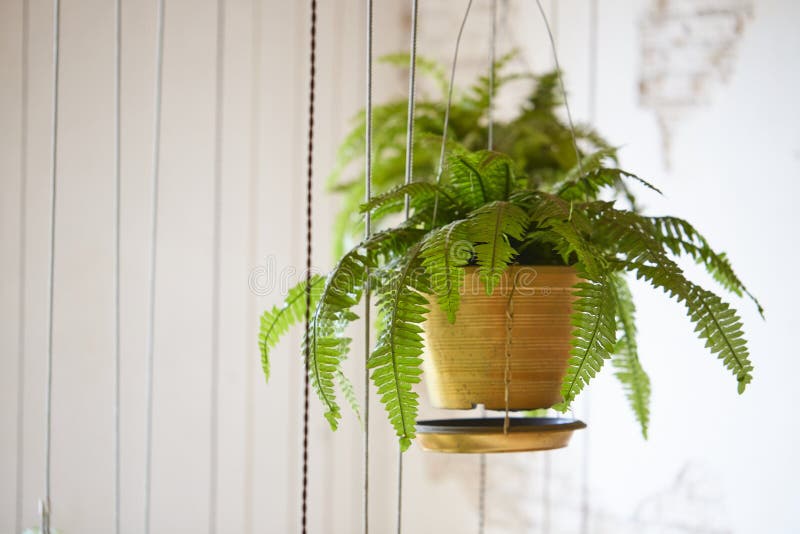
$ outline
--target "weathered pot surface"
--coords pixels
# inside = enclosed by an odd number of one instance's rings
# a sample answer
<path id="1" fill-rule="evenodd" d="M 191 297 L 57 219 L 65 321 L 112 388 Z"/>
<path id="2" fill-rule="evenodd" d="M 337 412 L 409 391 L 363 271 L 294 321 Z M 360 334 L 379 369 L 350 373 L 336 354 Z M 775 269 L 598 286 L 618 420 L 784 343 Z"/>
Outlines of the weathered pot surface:
<path id="1" fill-rule="evenodd" d="M 579 280 L 575 269 L 567 266 L 511 266 L 492 294 L 488 295 L 475 267 L 468 267 L 455 324 L 451 324 L 432 296 L 431 310 L 424 324 L 426 349 L 424 361 L 425 378 L 432 404 L 437 408 L 468 409 L 480 404 L 493 411 L 506 409 L 506 377 L 508 377 L 508 408 L 512 410 L 546 408 L 562 401 L 560 388 L 568 363 L 572 328 L 570 320 L 575 297 L 573 287 Z M 514 287 L 511 308 L 508 300 Z M 506 315 L 511 310 L 511 321 Z"/>

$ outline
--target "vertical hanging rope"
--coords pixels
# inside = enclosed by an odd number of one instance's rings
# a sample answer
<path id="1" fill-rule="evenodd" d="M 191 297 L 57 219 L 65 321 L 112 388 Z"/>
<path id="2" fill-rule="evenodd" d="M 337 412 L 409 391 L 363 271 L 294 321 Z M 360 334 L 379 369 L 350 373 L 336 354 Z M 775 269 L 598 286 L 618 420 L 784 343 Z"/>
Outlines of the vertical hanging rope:
<path id="1" fill-rule="evenodd" d="M 22 531 L 23 502 L 24 494 L 24 468 L 25 446 L 24 433 L 25 393 L 26 318 L 27 254 L 27 217 L 28 139 L 29 65 L 29 1 L 22 0 L 21 38 L 21 64 L 20 141 L 20 170 L 19 257 L 18 330 L 17 391 L 16 422 L 16 463 L 15 484 L 16 492 L 15 515 L 15 534 Z"/>
<path id="2" fill-rule="evenodd" d="M 120 414 L 121 408 L 120 388 L 121 384 L 121 354 L 120 331 L 121 320 L 120 277 L 121 253 L 120 249 L 121 235 L 121 51 L 122 43 L 121 14 L 121 0 L 115 0 L 115 15 L 114 120 L 114 231 L 114 272 L 113 276 L 114 296 L 113 306 L 114 312 L 113 351 L 114 351 L 113 378 L 114 397 L 113 418 L 114 505 L 113 516 L 114 534 L 120 534 L 121 466 L 120 452 L 121 444 Z"/>
<path id="3" fill-rule="evenodd" d="M 589 44 L 588 119 L 590 123 L 594 123 L 596 112 L 597 89 L 598 35 L 598 0 L 590 0 L 589 18 L 590 22 L 589 35 Z M 589 488 L 590 470 L 590 432 L 583 432 L 582 464 L 581 471 L 581 513 L 580 530 L 581 534 L 588 534 L 590 526 L 590 492 Z M 591 403 L 591 391 L 585 391 L 583 408 L 584 412 L 583 416 L 588 421 L 590 417 Z"/>
<path id="4" fill-rule="evenodd" d="M 418 12 L 418 0 L 412 0 L 409 70 L 409 81 L 406 150 L 405 171 L 405 185 L 413 182 L 413 147 L 414 125 L 415 93 Z M 396 532 L 400 534 L 402 530 L 402 503 L 403 481 L 403 451 L 398 447 L 397 494 L 397 505 Z M 404 199 L 404 209 L 406 221 L 410 215 L 410 198 L 407 192 Z"/>
<path id="5" fill-rule="evenodd" d="M 490 31 L 489 54 L 489 83 L 487 117 L 488 121 L 487 134 L 487 148 L 489 151 L 493 150 L 494 142 L 494 93 L 495 77 L 496 43 L 497 0 L 491 0 L 490 9 Z M 486 518 L 486 483 L 487 459 L 485 454 L 481 454 L 479 458 L 479 521 L 478 530 L 479 534 L 483 534 L 485 530 Z M 507 431 L 507 420 L 508 412 L 506 412 L 506 420 L 504 423 L 504 431 Z M 482 417 L 485 417 L 485 407 L 482 413 Z"/>
<path id="6" fill-rule="evenodd" d="M 209 450 L 209 491 L 208 530 L 209 534 L 215 534 L 217 530 L 219 433 L 219 370 L 220 320 L 221 237 L 222 187 L 222 140 L 224 121 L 224 100 L 225 0 L 217 0 L 216 49 L 216 74 L 214 132 L 214 174 L 213 197 L 212 275 L 211 308 L 211 364 Z"/>
<path id="7" fill-rule="evenodd" d="M 366 286 L 364 293 L 364 352 L 365 358 L 363 412 L 363 423 L 364 427 L 363 444 L 362 530 L 363 534 L 368 534 L 369 528 L 369 411 L 370 395 L 369 391 L 370 383 L 367 362 L 369 358 L 371 343 L 370 337 L 371 321 L 371 306 L 370 273 L 367 266 Z M 366 109 L 365 132 L 365 202 L 369 202 L 372 195 L 372 127 L 373 111 L 372 107 L 373 75 L 373 0 L 366 0 Z M 371 211 L 367 210 L 365 214 L 365 238 L 369 239 L 371 235 Z"/>
<path id="8" fill-rule="evenodd" d="M 157 0 L 156 31 L 154 109 L 152 160 L 151 195 L 150 248 L 150 261 L 148 277 L 149 302 L 146 347 L 145 395 L 146 403 L 144 486 L 144 534 L 150 534 L 151 504 L 153 413 L 154 344 L 155 330 L 156 267 L 157 254 L 159 181 L 160 167 L 162 86 L 163 74 L 164 10 L 164 0 Z"/>
<path id="9" fill-rule="evenodd" d="M 307 195 L 306 224 L 306 262 L 305 311 L 305 332 L 307 337 L 310 329 L 311 309 L 312 222 L 313 167 L 314 115 L 316 62 L 317 4 L 317 0 L 311 0 L 310 15 L 310 62 L 309 85 L 307 166 L 307 178 L 306 191 Z M 306 534 L 307 530 L 308 473 L 309 401 L 309 373 L 310 347 L 305 345 L 305 364 L 303 398 L 304 402 L 303 423 L 303 447 L 302 490 L 301 531 Z"/>
<path id="10" fill-rule="evenodd" d="M 56 234 L 57 176 L 59 88 L 60 46 L 60 22 L 61 8 L 59 0 L 53 0 L 53 53 L 52 72 L 53 76 L 50 169 L 50 205 L 48 274 L 47 335 L 46 370 L 45 411 L 45 452 L 44 498 L 40 502 L 41 530 L 42 534 L 51 534 L 50 528 L 51 510 L 51 487 L 52 401 L 53 366 L 53 333 L 54 299 L 55 249 Z"/>

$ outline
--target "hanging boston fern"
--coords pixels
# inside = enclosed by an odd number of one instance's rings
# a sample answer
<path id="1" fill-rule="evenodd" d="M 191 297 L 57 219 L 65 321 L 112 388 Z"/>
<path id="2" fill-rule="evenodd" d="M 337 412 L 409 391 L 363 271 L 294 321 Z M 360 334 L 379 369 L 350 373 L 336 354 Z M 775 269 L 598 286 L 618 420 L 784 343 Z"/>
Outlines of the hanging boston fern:
<path id="1" fill-rule="evenodd" d="M 484 125 L 488 104 L 487 79 L 456 97 L 451 110 L 447 156 L 440 174 L 437 164 L 445 104 L 436 100 L 418 102 L 415 182 L 402 186 L 405 103 L 394 102 L 375 108 L 375 196 L 366 204 L 355 206 L 363 196 L 362 179 L 344 176 L 361 152 L 360 124 L 347 139 L 331 182 L 346 195 L 336 239 L 341 241 L 362 233 L 351 213 L 371 213 L 373 223 L 383 229 L 340 254 L 330 274 L 312 278 L 310 329 L 303 342 L 309 348 L 308 376 L 333 429 L 342 415 L 336 388 L 355 409 L 353 390 L 341 369 L 351 341 L 343 334 L 347 324 L 359 319 L 354 310 L 368 285 L 378 305 L 378 338 L 367 361 L 375 387 L 404 450 L 414 440 L 419 398 L 412 388 L 421 381 L 424 356 L 434 404 L 445 407 L 468 407 L 480 403 L 491 409 L 556 408 L 564 411 L 610 358 L 645 436 L 649 420 L 650 383 L 638 357 L 633 303 L 625 276 L 641 278 L 683 304 L 699 336 L 735 377 L 740 394 L 751 380 L 753 369 L 739 318 L 734 309 L 713 292 L 689 280 L 675 260 L 686 255 L 701 264 L 726 291 L 755 300 L 734 273 L 725 255 L 714 250 L 689 222 L 678 218 L 639 214 L 630 186 L 656 188 L 618 167 L 614 150 L 590 129 L 577 129 L 577 155 L 569 129 L 557 117 L 556 73 L 538 77 L 535 89 L 516 119 L 494 125 L 495 151 L 476 150 L 487 142 Z M 260 344 L 265 372 L 269 376 L 269 351 L 292 324 L 305 317 L 305 281 L 290 291 L 284 304 L 264 313 L 261 322 Z M 495 332 L 509 313 L 507 303 L 512 295 L 517 315 L 510 340 Z M 468 369 L 459 368 L 459 352 L 451 350 L 454 342 L 471 343 L 484 342 L 461 350 Z M 410 218 L 396 224 L 407 200 L 410 204 Z M 443 79 L 432 63 L 420 63 L 437 80 Z M 460 312 L 469 308 L 470 324 L 460 324 Z M 497 74 L 497 86 L 516 77 Z M 511 354 L 512 370 L 501 372 Z M 533 276 L 519 282 L 524 271 Z"/>

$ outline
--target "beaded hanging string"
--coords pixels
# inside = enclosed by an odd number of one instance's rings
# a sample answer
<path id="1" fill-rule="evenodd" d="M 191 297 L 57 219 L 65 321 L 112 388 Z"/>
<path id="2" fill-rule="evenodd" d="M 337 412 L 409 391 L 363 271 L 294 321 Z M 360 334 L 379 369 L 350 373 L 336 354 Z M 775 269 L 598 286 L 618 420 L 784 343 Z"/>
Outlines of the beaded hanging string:
<path id="1" fill-rule="evenodd" d="M 311 314 L 312 219 L 314 127 L 316 69 L 317 4 L 317 0 L 311 0 L 310 9 L 310 40 L 308 108 L 307 165 L 306 196 L 306 263 L 305 298 L 305 333 L 307 338 L 310 330 Z M 307 530 L 309 447 L 309 388 L 310 384 L 309 373 L 310 347 L 306 343 L 305 348 L 305 358 L 303 400 L 303 424 L 302 469 L 301 517 L 301 533 L 306 534 Z"/>
<path id="2" fill-rule="evenodd" d="M 367 265 L 364 295 L 364 345 L 365 371 L 364 375 L 363 420 L 364 431 L 363 438 L 362 525 L 362 534 L 368 534 L 369 528 L 369 418 L 370 386 L 369 371 L 367 367 L 371 344 L 370 338 L 371 316 L 370 270 Z M 373 42 L 373 0 L 366 0 L 366 97 L 365 140 L 365 202 L 370 202 L 372 194 L 372 124 Z M 371 235 L 371 211 L 367 210 L 365 214 L 365 239 L 369 239 Z"/>
<path id="3" fill-rule="evenodd" d="M 157 0 L 156 25 L 156 64 L 152 158 L 150 241 L 150 262 L 148 275 L 149 297 L 146 348 L 145 392 L 146 406 L 145 439 L 144 494 L 144 534 L 149 534 L 151 519 L 151 505 L 153 414 L 154 345 L 155 329 L 156 267 L 157 254 L 159 189 L 160 169 L 161 127 L 164 25 L 164 0 Z"/>
<path id="4" fill-rule="evenodd" d="M 25 365 L 26 345 L 25 341 L 26 325 L 27 247 L 27 225 L 28 133 L 29 116 L 28 112 L 29 92 L 29 37 L 30 33 L 29 2 L 22 1 L 21 39 L 20 134 L 21 139 L 20 146 L 19 235 L 19 265 L 18 322 L 17 394 L 16 417 L 16 458 L 15 489 L 16 493 L 15 514 L 15 532 L 22 532 L 24 485 L 24 474 L 25 442 L 24 438 L 25 418 Z"/>
<path id="5" fill-rule="evenodd" d="M 48 276 L 46 371 L 45 412 L 45 436 L 44 453 L 45 457 L 44 478 L 44 498 L 39 502 L 42 534 L 51 534 L 51 492 L 52 396 L 53 370 L 53 335 L 55 258 L 57 187 L 58 119 L 59 111 L 60 27 L 61 6 L 59 0 L 53 0 L 53 44 L 52 73 L 53 77 L 52 96 L 51 144 L 50 163 L 50 202 Z"/>

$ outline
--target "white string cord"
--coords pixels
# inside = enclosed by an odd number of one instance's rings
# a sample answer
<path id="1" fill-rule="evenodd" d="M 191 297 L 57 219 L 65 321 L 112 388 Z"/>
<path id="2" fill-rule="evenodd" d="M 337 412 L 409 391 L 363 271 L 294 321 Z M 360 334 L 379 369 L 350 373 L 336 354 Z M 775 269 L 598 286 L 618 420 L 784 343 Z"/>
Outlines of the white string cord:
<path id="1" fill-rule="evenodd" d="M 59 96 L 60 36 L 60 22 L 61 8 L 59 0 L 53 0 L 53 56 L 52 71 L 53 77 L 50 170 L 50 198 L 49 245 L 47 328 L 46 384 L 45 401 L 45 452 L 44 499 L 40 502 L 41 530 L 42 534 L 50 534 L 51 498 L 52 393 L 53 373 L 53 333 L 55 257 L 57 189 L 57 172 Z"/>
<path id="2" fill-rule="evenodd" d="M 369 530 L 369 425 L 370 381 L 367 363 L 369 358 L 371 343 L 370 335 L 371 323 L 371 305 L 370 272 L 367 266 L 364 294 L 364 355 L 365 361 L 363 407 L 363 424 L 364 428 L 363 443 L 362 532 L 367 534 Z M 366 0 L 366 107 L 365 130 L 365 202 L 370 202 L 372 194 L 372 132 L 373 106 L 372 102 L 373 84 L 373 0 Z M 365 238 L 369 239 L 371 235 L 371 211 L 367 210 L 365 214 Z"/>
<path id="3" fill-rule="evenodd" d="M 445 111 L 441 149 L 437 169 L 436 184 L 440 186 L 443 171 L 447 141 L 449 122 L 454 86 L 454 82 L 461 41 L 464 29 L 472 6 L 473 0 L 468 0 L 467 6 L 459 28 L 455 46 L 449 81 L 447 102 Z M 438 212 L 439 194 L 437 189 L 434 200 L 434 206 L 431 226 L 435 226 L 436 218 Z"/>
<path id="4" fill-rule="evenodd" d="M 120 534 L 121 471 L 121 430 L 120 425 L 121 397 L 120 393 L 121 379 L 121 352 L 120 333 L 121 317 L 120 280 L 121 250 L 121 98 L 121 54 L 122 40 L 121 17 L 121 0 L 115 0 L 115 73 L 114 88 L 114 201 L 114 272 L 113 276 L 114 296 L 114 321 L 113 344 L 114 355 L 113 374 L 114 401 L 113 412 L 113 422 L 114 500 L 113 521 L 115 534 Z"/>
<path id="5" fill-rule="evenodd" d="M 209 464 L 209 490 L 208 533 L 213 534 L 217 532 L 219 436 L 219 396 L 220 304 L 221 264 L 221 223 L 222 201 L 222 162 L 224 115 L 224 105 L 225 1 L 217 0 L 216 57 L 216 77 L 215 100 L 213 213 L 211 305 L 211 347 L 210 370 L 211 374 L 210 395 Z"/>
<path id="6" fill-rule="evenodd" d="M 146 407 L 144 485 L 144 534 L 150 533 L 151 514 L 152 450 L 153 426 L 153 392 L 155 317 L 157 240 L 158 232 L 158 210 L 161 134 L 162 83 L 163 77 L 164 6 L 164 0 L 156 0 L 157 5 L 156 22 L 156 46 L 155 57 L 156 69 L 154 95 L 154 112 L 152 160 L 150 247 L 150 262 L 148 275 L 149 293 L 149 303 L 146 345 L 146 364 L 145 389 Z"/>
<path id="7" fill-rule="evenodd" d="M 29 1 L 22 0 L 21 41 L 21 84 L 20 121 L 20 173 L 19 254 L 18 333 L 16 440 L 16 463 L 15 484 L 16 492 L 15 515 L 15 533 L 21 532 L 22 526 L 24 490 L 24 472 L 25 444 L 24 435 L 25 395 L 26 315 L 27 311 L 26 300 L 27 272 L 27 227 L 28 129 L 29 117 L 28 113 L 29 91 Z"/>

